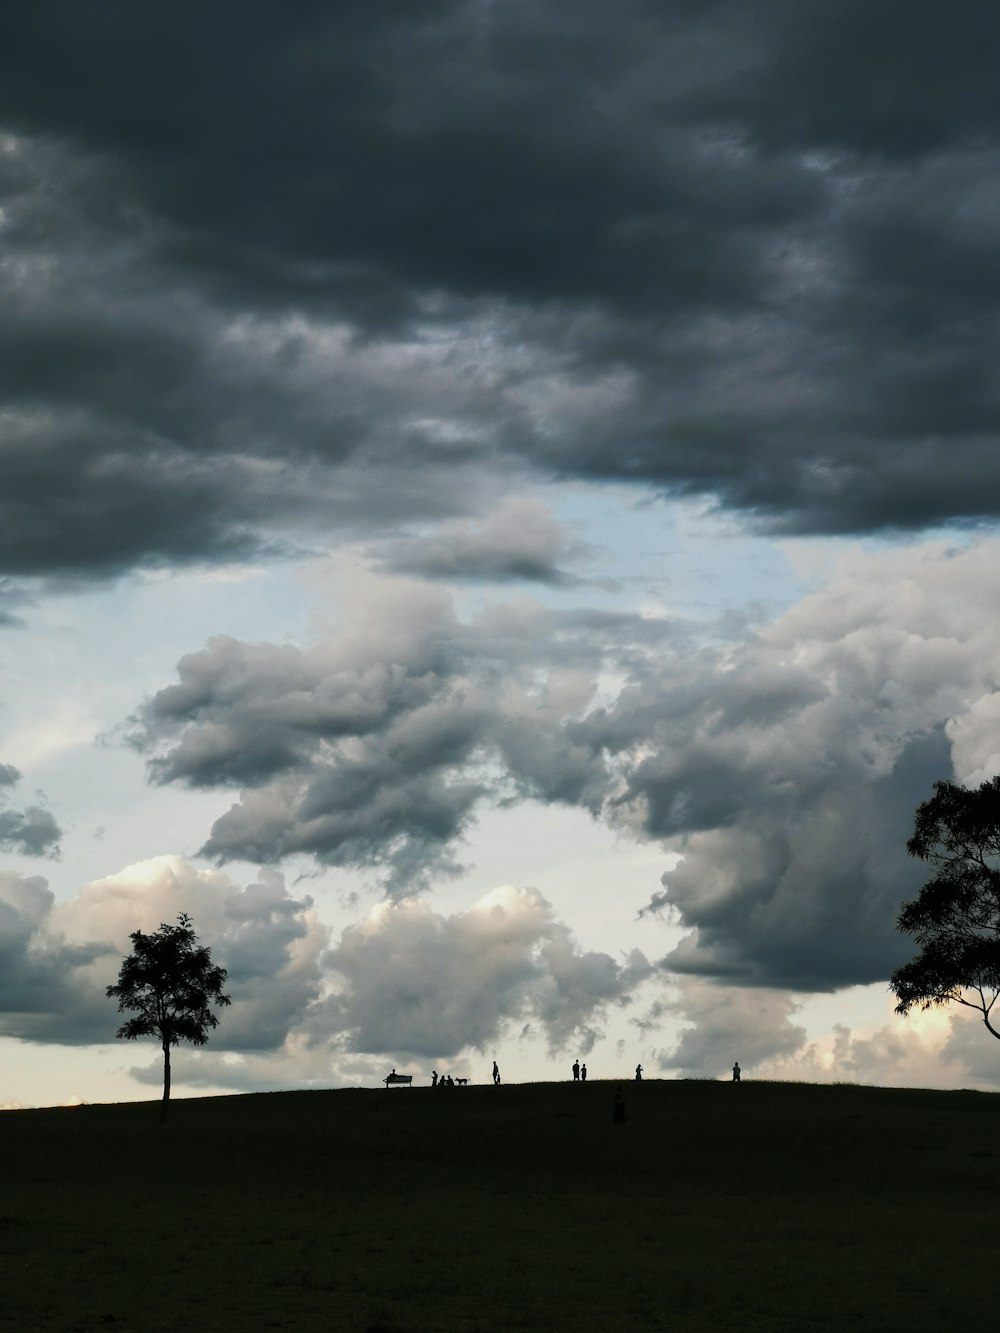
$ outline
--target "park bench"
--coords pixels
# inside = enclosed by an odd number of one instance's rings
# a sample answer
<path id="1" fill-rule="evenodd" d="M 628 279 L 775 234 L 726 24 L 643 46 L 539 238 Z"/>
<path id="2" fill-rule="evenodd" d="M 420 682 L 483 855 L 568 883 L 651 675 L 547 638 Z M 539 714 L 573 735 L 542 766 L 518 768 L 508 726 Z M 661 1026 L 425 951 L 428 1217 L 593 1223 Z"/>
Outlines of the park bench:
<path id="1" fill-rule="evenodd" d="M 412 1080 L 413 1076 L 409 1074 L 398 1074 L 393 1072 L 385 1077 L 383 1081 L 387 1088 L 391 1085 L 396 1084 L 408 1086 L 412 1085 Z"/>

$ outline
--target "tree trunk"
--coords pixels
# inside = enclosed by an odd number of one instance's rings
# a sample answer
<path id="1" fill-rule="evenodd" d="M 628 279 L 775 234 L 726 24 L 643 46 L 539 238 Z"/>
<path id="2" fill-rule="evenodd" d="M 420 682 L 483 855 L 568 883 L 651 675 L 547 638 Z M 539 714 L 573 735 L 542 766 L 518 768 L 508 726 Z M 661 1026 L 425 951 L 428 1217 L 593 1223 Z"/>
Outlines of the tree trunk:
<path id="1" fill-rule="evenodd" d="M 164 1064 L 164 1081 L 159 1120 L 162 1124 L 167 1118 L 170 1094 L 171 1073 L 170 1060 L 170 1044 L 166 1042 L 163 1046 Z"/>

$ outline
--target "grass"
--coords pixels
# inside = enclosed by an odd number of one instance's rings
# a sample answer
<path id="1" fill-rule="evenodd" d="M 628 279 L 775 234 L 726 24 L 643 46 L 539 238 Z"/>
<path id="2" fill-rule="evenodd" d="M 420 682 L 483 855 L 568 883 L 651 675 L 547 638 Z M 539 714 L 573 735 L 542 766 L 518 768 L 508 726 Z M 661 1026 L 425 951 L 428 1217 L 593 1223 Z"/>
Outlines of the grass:
<path id="1" fill-rule="evenodd" d="M 626 1085 L 627 1123 L 612 1124 L 612 1083 L 271 1094 L 178 1101 L 161 1127 L 153 1103 L 12 1112 L 0 1116 L 0 1329 L 33 1330 L 356 1330 L 360 1333 L 407 1333 L 411 1330 L 640 1330 L 907 1333 L 992 1324 L 997 1301 L 992 1244 L 1000 1187 L 999 1097 L 988 1094 L 766 1083 L 658 1082 Z"/>

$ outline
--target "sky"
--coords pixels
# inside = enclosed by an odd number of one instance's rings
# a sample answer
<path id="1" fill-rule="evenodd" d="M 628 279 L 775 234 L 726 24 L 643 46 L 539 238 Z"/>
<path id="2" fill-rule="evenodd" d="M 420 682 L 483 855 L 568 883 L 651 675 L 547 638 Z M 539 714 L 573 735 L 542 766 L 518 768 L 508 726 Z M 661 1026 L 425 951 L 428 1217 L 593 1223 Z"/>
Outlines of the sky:
<path id="1" fill-rule="evenodd" d="M 0 15 L 0 1106 L 149 1099 L 162 1077 L 156 1044 L 117 1042 L 113 984 L 131 933 L 189 913 L 233 997 L 207 1047 L 175 1053 L 173 1095 L 373 1085 L 390 1069 L 487 1079 L 495 1058 L 506 1081 L 564 1078 L 576 1058 L 596 1077 L 721 1078 L 738 1058 L 745 1077 L 998 1089 L 1000 1050 L 968 1013 L 894 1016 L 888 976 L 915 951 L 894 920 L 927 875 L 905 852 L 915 809 L 941 778 L 975 785 L 1000 772 L 999 93 L 994 59 L 1000 16 L 991 0 L 619 0 L 382 0 L 151 4 L 31 0 Z"/>

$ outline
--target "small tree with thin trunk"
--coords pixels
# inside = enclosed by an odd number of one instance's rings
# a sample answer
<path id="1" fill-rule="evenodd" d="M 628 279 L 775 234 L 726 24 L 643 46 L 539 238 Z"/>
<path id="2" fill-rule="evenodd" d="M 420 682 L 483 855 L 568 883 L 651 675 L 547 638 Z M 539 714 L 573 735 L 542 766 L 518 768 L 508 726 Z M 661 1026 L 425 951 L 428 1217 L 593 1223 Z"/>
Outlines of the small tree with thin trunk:
<path id="1" fill-rule="evenodd" d="M 936 782 L 933 797 L 917 807 L 914 834 L 907 844 L 909 854 L 935 864 L 936 872 L 914 900 L 904 903 L 897 922 L 899 930 L 912 936 L 920 947 L 918 956 L 894 972 L 889 984 L 897 999 L 896 1012 L 905 1016 L 914 1005 L 922 1009 L 954 1003 L 976 1010 L 990 1034 L 1000 1041 L 1000 1029 L 991 1015 L 1000 993 L 1000 780 L 999 776 L 972 790 L 947 781 Z"/>
<path id="2" fill-rule="evenodd" d="M 134 949 L 122 962 L 117 985 L 107 986 L 107 996 L 117 1000 L 119 1012 L 133 1011 L 136 1015 L 118 1029 L 115 1037 L 129 1040 L 147 1036 L 157 1036 L 163 1052 L 164 1080 L 159 1121 L 166 1121 L 171 1088 L 170 1047 L 184 1040 L 200 1046 L 208 1041 L 208 1030 L 219 1025 L 211 1005 L 228 1006 L 231 998 L 222 991 L 227 975 L 225 969 L 212 965 L 210 949 L 199 945 L 189 917 L 182 912 L 174 925 L 163 923 L 157 931 L 148 935 L 138 930 L 129 935 Z"/>

